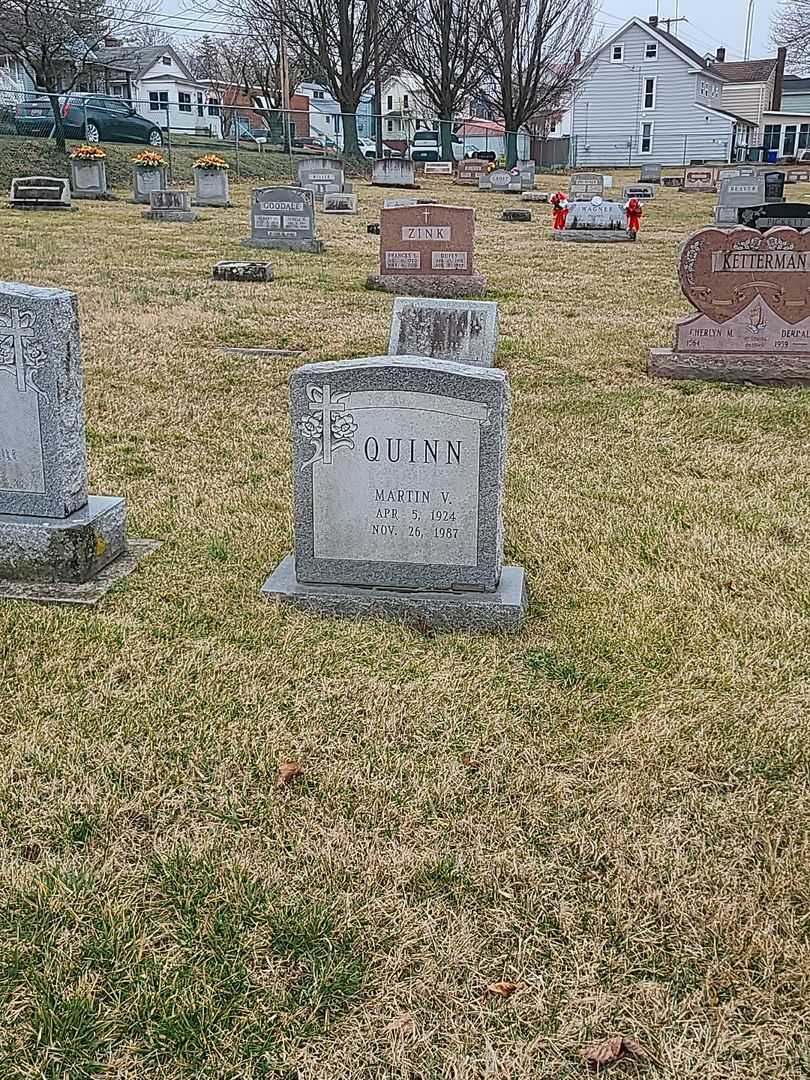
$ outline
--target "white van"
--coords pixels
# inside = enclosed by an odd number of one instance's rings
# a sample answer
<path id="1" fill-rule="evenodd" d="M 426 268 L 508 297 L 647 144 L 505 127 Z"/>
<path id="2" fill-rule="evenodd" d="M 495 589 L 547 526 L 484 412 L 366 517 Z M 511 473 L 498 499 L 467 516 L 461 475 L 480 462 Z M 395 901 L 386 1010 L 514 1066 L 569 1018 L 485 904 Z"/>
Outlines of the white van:
<path id="1" fill-rule="evenodd" d="M 442 160 L 440 134 L 438 130 L 431 129 L 415 131 L 408 156 L 414 161 L 421 162 L 437 162 Z M 454 161 L 460 161 L 464 156 L 464 147 L 462 142 L 457 136 L 451 135 L 451 144 Z"/>

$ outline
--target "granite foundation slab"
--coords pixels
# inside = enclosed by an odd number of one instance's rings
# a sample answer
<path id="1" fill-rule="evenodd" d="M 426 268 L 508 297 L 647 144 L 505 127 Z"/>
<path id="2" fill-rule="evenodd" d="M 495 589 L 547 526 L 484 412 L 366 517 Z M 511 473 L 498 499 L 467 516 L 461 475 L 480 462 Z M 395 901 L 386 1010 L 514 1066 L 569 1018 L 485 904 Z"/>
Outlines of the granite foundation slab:
<path id="1" fill-rule="evenodd" d="M 618 230 L 569 230 L 554 230 L 552 235 L 554 240 L 563 242 L 596 243 L 620 243 L 635 242 L 637 235 Z"/>
<path id="2" fill-rule="evenodd" d="M 525 622 L 528 604 L 526 581 L 523 567 L 503 566 L 498 587 L 494 592 L 402 591 L 329 584 L 310 584 L 298 582 L 295 571 L 295 557 L 290 555 L 285 557 L 263 586 L 262 593 L 266 599 L 290 605 L 302 610 L 330 617 L 355 618 L 382 618 L 407 624 L 417 628 L 448 631 L 459 630 L 509 634 L 519 634 Z"/>
<path id="3" fill-rule="evenodd" d="M 162 547 L 160 541 L 144 540 L 130 540 L 125 551 L 116 558 L 90 580 L 84 583 L 74 584 L 62 582 L 41 583 L 5 581 L 0 579 L 0 600 L 18 601 L 69 606 L 95 606 L 117 584 L 132 574 L 141 562 Z"/>
<path id="4" fill-rule="evenodd" d="M 143 219 L 160 222 L 181 222 L 188 223 L 197 221 L 200 217 L 195 211 L 173 210 L 149 210 L 142 213 Z"/>
<path id="5" fill-rule="evenodd" d="M 241 243 L 243 247 L 266 249 L 317 254 L 322 254 L 325 250 L 323 241 L 319 239 L 243 239 Z"/>
<path id="6" fill-rule="evenodd" d="M 649 376 L 677 380 L 690 380 L 742 384 L 747 383 L 764 386 L 810 388 L 810 354 L 726 353 L 688 353 L 665 349 L 655 349 L 650 352 L 647 369 Z"/>
<path id="7" fill-rule="evenodd" d="M 84 584 L 126 550 L 126 502 L 122 498 L 90 496 L 88 504 L 65 518 L 34 517 L 6 514 L 0 515 L 0 581 Z"/>
<path id="8" fill-rule="evenodd" d="M 221 261 L 214 265 L 212 272 L 213 280 L 246 283 L 263 283 L 272 281 L 274 277 L 272 264 L 268 262 L 256 261 Z"/>
<path id="9" fill-rule="evenodd" d="M 366 284 L 367 289 L 403 295 L 445 298 L 476 298 L 486 296 L 486 278 L 481 274 L 476 272 L 470 275 L 453 276 L 411 275 L 392 275 L 372 274 L 368 276 Z"/>

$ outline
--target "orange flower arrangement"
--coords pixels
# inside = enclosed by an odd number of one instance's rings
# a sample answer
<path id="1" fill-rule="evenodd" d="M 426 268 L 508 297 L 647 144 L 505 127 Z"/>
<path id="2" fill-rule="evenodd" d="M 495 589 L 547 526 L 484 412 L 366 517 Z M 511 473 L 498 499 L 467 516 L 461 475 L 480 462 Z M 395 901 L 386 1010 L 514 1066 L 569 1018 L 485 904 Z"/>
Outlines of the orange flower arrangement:
<path id="1" fill-rule="evenodd" d="M 162 154 L 152 150 L 144 149 L 134 156 L 131 160 L 134 165 L 152 169 L 165 167 L 167 163 Z"/>
<path id="2" fill-rule="evenodd" d="M 69 158 L 84 161 L 98 161 L 106 159 L 106 153 L 102 148 L 92 145 L 83 145 L 72 148 Z"/>
<path id="3" fill-rule="evenodd" d="M 209 153 L 198 158 L 194 163 L 192 167 L 198 169 L 216 171 L 227 171 L 230 167 L 228 163 L 221 157 L 213 153 Z"/>

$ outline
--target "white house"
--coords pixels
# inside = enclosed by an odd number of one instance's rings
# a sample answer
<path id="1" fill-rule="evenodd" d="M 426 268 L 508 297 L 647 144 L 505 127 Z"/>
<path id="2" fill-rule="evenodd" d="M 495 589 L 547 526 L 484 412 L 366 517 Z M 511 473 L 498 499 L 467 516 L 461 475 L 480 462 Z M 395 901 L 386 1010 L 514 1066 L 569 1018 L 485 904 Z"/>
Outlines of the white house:
<path id="1" fill-rule="evenodd" d="M 196 80 L 174 48 L 168 44 L 145 47 L 107 44 L 95 51 L 95 59 L 111 69 L 106 92 L 129 100 L 138 113 L 164 127 L 169 122 L 172 129 L 209 134 L 221 138 L 220 101 L 205 82 Z"/>
<path id="2" fill-rule="evenodd" d="M 312 82 L 302 82 L 295 89 L 295 94 L 300 97 L 309 99 L 309 135 L 324 139 L 328 145 L 342 149 L 344 124 L 339 103 L 323 85 Z M 361 137 L 371 137 L 373 133 L 371 121 L 371 95 L 367 93 L 362 95 L 356 114 L 357 134 Z"/>
<path id="3" fill-rule="evenodd" d="M 634 17 L 602 44 L 586 62 L 585 73 L 569 109 L 573 160 L 576 165 L 611 166 L 640 165 L 646 162 L 680 164 L 698 161 L 729 162 L 739 149 L 755 142 L 756 124 L 722 106 L 724 79 L 702 56 L 660 26 L 655 16 L 646 21 Z"/>

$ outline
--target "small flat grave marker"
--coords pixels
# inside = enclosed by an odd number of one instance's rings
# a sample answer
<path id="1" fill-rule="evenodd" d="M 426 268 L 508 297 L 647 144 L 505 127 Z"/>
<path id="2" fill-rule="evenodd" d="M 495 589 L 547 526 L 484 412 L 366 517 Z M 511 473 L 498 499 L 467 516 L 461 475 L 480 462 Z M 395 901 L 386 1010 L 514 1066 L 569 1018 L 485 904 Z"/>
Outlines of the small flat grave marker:
<path id="1" fill-rule="evenodd" d="M 495 364 L 498 333 L 498 310 L 495 302 L 400 297 L 394 301 L 389 346 L 389 355 L 422 355 L 436 359 L 491 368 Z"/>
<path id="2" fill-rule="evenodd" d="M 144 211 L 142 216 L 146 219 L 163 222 L 191 222 L 196 221 L 198 217 L 197 213 L 191 210 L 191 197 L 189 192 L 182 191 L 163 190 L 150 192 L 150 210 Z"/>
<path id="3" fill-rule="evenodd" d="M 67 211 L 79 209 L 71 205 L 71 191 L 68 179 L 49 177 L 25 177 L 13 179 L 11 184 L 10 201 L 12 208 L 26 210 L 56 210 Z"/>
<path id="4" fill-rule="evenodd" d="M 352 215 L 358 212 L 358 195 L 353 193 L 331 192 L 326 192 L 323 197 L 323 209 L 324 213 L 335 214 L 348 214 Z"/>
<path id="5" fill-rule="evenodd" d="M 424 167 L 424 176 L 453 176 L 453 166 L 452 162 L 425 162 Z"/>
<path id="6" fill-rule="evenodd" d="M 623 188 L 623 198 L 627 200 L 634 198 L 645 201 L 650 200 L 655 198 L 656 188 L 654 184 L 650 183 L 639 183 L 628 185 Z"/>

